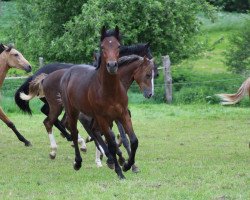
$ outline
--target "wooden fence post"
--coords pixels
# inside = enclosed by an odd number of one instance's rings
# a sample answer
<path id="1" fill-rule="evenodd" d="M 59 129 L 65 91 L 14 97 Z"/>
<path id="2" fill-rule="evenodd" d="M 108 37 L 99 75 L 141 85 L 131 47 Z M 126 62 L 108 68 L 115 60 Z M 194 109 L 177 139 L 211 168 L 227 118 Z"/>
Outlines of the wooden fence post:
<path id="1" fill-rule="evenodd" d="M 39 66 L 41 69 L 44 65 L 44 58 L 43 57 L 39 57 Z"/>
<path id="2" fill-rule="evenodd" d="M 171 68 L 171 64 L 170 59 L 168 55 L 162 57 L 163 63 L 163 70 L 165 91 L 165 96 L 164 96 L 166 101 L 168 102 L 166 103 L 172 103 L 172 83 Z"/>

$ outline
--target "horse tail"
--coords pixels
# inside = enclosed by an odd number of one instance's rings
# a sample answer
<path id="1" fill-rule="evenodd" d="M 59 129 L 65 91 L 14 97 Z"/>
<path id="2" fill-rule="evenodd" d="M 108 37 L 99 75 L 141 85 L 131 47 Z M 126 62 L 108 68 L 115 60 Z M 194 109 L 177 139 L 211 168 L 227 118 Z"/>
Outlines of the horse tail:
<path id="1" fill-rule="evenodd" d="M 23 100 L 28 101 L 32 99 L 37 96 L 38 96 L 38 98 L 44 97 L 44 94 L 42 84 L 43 80 L 47 77 L 47 74 L 43 73 L 42 73 L 29 83 L 29 89 L 28 94 L 26 94 L 22 92 L 20 94 L 20 98 Z"/>
<path id="2" fill-rule="evenodd" d="M 28 77 L 24 83 L 19 87 L 15 93 L 15 102 L 18 107 L 24 112 L 28 113 L 28 114 L 32 115 L 32 112 L 29 105 L 29 101 L 22 100 L 20 97 L 20 93 L 22 92 L 24 93 L 28 93 L 29 89 L 29 84 L 31 80 L 32 82 L 33 76 L 29 76 L 31 77 Z"/>
<path id="3" fill-rule="evenodd" d="M 235 104 L 241 100 L 246 94 L 249 94 L 250 97 L 250 76 L 248 79 L 244 81 L 238 90 L 237 93 L 233 94 L 217 94 L 217 95 L 221 100 L 222 101 L 221 104 L 224 105 L 228 105 Z"/>

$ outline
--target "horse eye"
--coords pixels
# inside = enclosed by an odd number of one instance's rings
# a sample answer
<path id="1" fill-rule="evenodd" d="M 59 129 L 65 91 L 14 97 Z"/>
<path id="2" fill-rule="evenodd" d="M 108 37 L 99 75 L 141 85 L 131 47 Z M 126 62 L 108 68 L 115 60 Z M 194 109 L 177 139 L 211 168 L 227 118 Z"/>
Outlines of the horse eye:
<path id="1" fill-rule="evenodd" d="M 146 74 L 146 78 L 149 79 L 151 78 L 151 75 L 150 74 Z"/>
<path id="2" fill-rule="evenodd" d="M 15 58 L 16 57 L 20 56 L 18 54 L 14 54 Z"/>

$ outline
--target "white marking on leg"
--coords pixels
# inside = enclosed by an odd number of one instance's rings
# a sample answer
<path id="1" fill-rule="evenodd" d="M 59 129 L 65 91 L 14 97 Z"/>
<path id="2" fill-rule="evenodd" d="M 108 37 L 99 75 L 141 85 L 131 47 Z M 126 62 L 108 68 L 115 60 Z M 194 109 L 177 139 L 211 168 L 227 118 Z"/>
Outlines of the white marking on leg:
<path id="1" fill-rule="evenodd" d="M 53 132 L 49 132 L 48 134 L 50 141 L 51 146 L 51 150 L 50 155 L 53 157 L 57 156 L 56 155 L 57 149 L 57 145 L 54 137 Z"/>
<path id="2" fill-rule="evenodd" d="M 78 143 L 80 147 L 80 151 L 81 150 L 85 152 L 86 152 L 87 149 L 86 144 L 83 138 L 78 134 Z"/>
<path id="3" fill-rule="evenodd" d="M 105 155 L 105 153 L 102 147 L 102 146 L 99 145 L 99 149 L 100 149 L 102 154 Z"/>
<path id="4" fill-rule="evenodd" d="M 101 154 L 101 153 L 96 146 L 96 156 L 95 160 L 97 167 L 102 167 L 101 158 L 100 160 Z"/>
<path id="5" fill-rule="evenodd" d="M 151 81 L 152 87 L 152 96 L 154 96 L 154 70 L 152 70 L 152 77 Z"/>

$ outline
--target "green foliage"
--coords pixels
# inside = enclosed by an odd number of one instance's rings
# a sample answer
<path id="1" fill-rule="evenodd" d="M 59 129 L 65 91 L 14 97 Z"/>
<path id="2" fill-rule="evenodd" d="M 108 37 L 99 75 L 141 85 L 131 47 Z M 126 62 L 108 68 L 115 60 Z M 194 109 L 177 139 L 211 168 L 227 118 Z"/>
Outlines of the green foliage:
<path id="1" fill-rule="evenodd" d="M 177 67 L 173 71 L 173 80 L 174 86 L 173 84 L 174 103 L 180 104 L 181 103 L 187 104 L 198 103 L 218 103 L 217 99 L 214 99 L 214 95 L 218 93 L 228 93 L 232 92 L 233 93 L 237 91 L 237 90 L 245 79 L 244 77 L 237 75 L 225 73 L 211 74 L 207 74 L 200 72 L 195 72 L 190 68 Z"/>
<path id="2" fill-rule="evenodd" d="M 173 62 L 177 62 L 194 54 L 201 48 L 201 44 L 197 42 L 196 37 L 199 32 L 200 22 L 197 17 L 198 13 L 203 12 L 210 16 L 212 12 L 212 7 L 204 0 L 200 1 L 196 0 L 169 0 L 171 1 L 159 0 L 155 1 L 151 0 L 142 1 L 138 0 L 127 1 L 119 0 L 98 0 L 80 1 L 66 0 L 58 2 L 51 0 L 46 1 L 32 0 L 27 0 L 18 2 L 18 10 L 21 15 L 18 19 L 19 22 L 16 31 L 12 35 L 18 45 L 23 48 L 22 50 L 34 59 L 42 55 L 48 60 L 52 60 L 74 62 L 87 62 L 92 60 L 93 51 L 98 48 L 100 27 L 105 24 L 112 28 L 117 24 L 120 28 L 123 35 L 124 44 L 133 44 L 139 42 L 150 42 L 154 55 L 169 54 Z"/>
<path id="3" fill-rule="evenodd" d="M 250 1 L 248 0 L 209 0 L 207 1 L 214 5 L 222 8 L 223 10 L 233 12 L 231 11 L 245 12 L 250 9 Z"/>
<path id="4" fill-rule="evenodd" d="M 250 19 L 248 19 L 243 28 L 241 31 L 236 34 L 230 39 L 230 43 L 231 45 L 228 51 L 227 50 L 226 58 L 227 56 L 226 64 L 228 64 L 229 68 L 230 71 L 241 74 L 245 72 L 247 71 L 245 70 L 250 70 L 250 23 Z"/>

